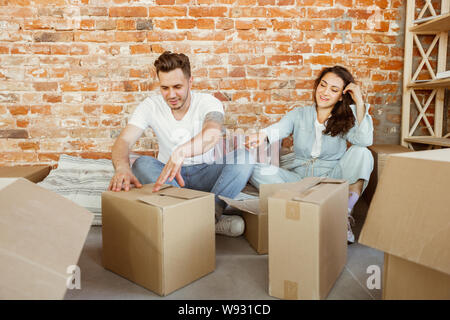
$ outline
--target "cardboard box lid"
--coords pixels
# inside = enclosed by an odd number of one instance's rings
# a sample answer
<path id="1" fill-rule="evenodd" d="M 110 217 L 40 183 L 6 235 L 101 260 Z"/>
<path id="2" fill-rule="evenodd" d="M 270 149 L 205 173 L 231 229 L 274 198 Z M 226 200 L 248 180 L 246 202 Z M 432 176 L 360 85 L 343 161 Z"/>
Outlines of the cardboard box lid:
<path id="1" fill-rule="evenodd" d="M 23 178 L 13 179 L 2 178 L 0 182 L 0 299 L 63 299 L 66 289 L 66 284 L 70 274 L 67 273 L 67 268 L 72 265 L 76 265 L 83 246 L 93 218 L 93 214 L 69 200 L 55 193 L 45 189 Z"/>
<path id="2" fill-rule="evenodd" d="M 268 208 L 268 198 L 276 194 L 283 196 L 284 190 L 288 190 L 290 192 L 295 192 L 295 197 L 290 193 L 292 200 L 313 202 L 316 203 L 321 203 L 324 199 L 328 191 L 324 189 L 319 192 L 312 192 L 314 191 L 318 191 L 319 188 L 312 190 L 312 188 L 317 187 L 321 184 L 329 184 L 344 183 L 346 180 L 318 177 L 307 177 L 298 182 L 273 184 L 262 184 L 260 187 L 260 199 L 254 199 L 236 200 L 221 196 L 218 197 L 224 201 L 229 205 L 243 211 L 257 215 L 262 214 L 267 214 Z M 305 191 L 310 190 L 310 193 Z"/>
<path id="3" fill-rule="evenodd" d="M 103 194 L 121 198 L 132 201 L 140 201 L 150 205 L 162 208 L 174 206 L 184 203 L 186 200 L 190 200 L 209 195 L 211 195 L 211 193 L 204 192 L 190 189 L 174 187 L 170 185 L 163 185 L 158 192 L 152 192 L 153 184 L 147 184 L 140 188 L 134 188 L 127 192 L 123 191 L 119 192 L 107 191 L 103 193 Z"/>
<path id="4" fill-rule="evenodd" d="M 407 260 L 445 273 L 450 275 L 450 204 L 448 199 L 450 187 L 450 149 L 441 149 L 398 154 L 389 157 L 380 179 L 369 209 L 366 220 L 360 235 L 359 242 L 372 247 Z"/>
<path id="5" fill-rule="evenodd" d="M 22 177 L 34 182 L 38 182 L 42 180 L 46 176 L 47 176 L 51 169 L 51 166 L 47 165 L 35 165 L 31 166 L 20 166 L 4 167 L 0 167 L 0 177 L 9 178 L 17 178 Z"/>
<path id="6" fill-rule="evenodd" d="M 408 149 L 408 148 L 401 145 L 387 144 L 377 144 L 368 147 L 369 149 L 378 154 L 392 154 L 408 152 L 412 152 L 412 150 Z"/>

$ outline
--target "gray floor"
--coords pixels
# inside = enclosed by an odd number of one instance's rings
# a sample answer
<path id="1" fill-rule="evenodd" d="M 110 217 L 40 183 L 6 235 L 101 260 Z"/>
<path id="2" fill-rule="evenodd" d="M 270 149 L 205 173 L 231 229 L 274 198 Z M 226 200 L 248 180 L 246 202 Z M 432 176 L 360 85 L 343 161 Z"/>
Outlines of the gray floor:
<path id="1" fill-rule="evenodd" d="M 221 236 L 216 236 L 216 271 L 180 289 L 165 297 L 161 297 L 156 294 L 113 273 L 104 269 L 101 264 L 101 254 L 102 246 L 101 227 L 92 227 L 89 234 L 78 263 L 81 270 L 81 289 L 68 290 L 64 299 L 184 299 L 188 300 L 197 299 L 253 299 L 258 300 L 275 299 L 268 295 L 268 262 L 267 255 L 257 255 L 243 237 L 233 238 Z M 367 267 L 371 265 L 378 265 L 382 271 L 383 263 L 383 252 L 356 243 L 348 246 L 347 264 L 327 298 L 331 300 L 362 300 L 381 299 L 381 290 L 367 288 L 366 282 L 370 274 L 366 273 Z M 367 204 L 361 198 L 355 206 L 354 215 L 356 222 L 354 227 L 355 235 L 358 236 L 367 212 Z"/>

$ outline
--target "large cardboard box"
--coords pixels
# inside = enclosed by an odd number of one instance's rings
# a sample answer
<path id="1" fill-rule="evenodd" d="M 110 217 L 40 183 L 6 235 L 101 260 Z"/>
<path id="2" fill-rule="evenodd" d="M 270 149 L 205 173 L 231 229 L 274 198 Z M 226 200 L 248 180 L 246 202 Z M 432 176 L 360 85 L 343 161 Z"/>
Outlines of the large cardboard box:
<path id="1" fill-rule="evenodd" d="M 269 198 L 268 205 L 269 231 L 269 294 L 274 297 L 291 300 L 320 299 L 325 299 L 345 266 L 347 255 L 347 218 L 348 184 L 345 180 L 328 179 L 311 177 L 303 180 L 288 188 L 280 186 L 280 190 Z"/>
<path id="2" fill-rule="evenodd" d="M 61 196 L 43 188 L 25 179 L 0 178 L 0 299 L 62 299 L 72 276 L 72 266 L 76 266 L 79 257 L 93 218 L 92 213 Z"/>
<path id="3" fill-rule="evenodd" d="M 15 178 L 22 177 L 31 181 L 35 183 L 42 181 L 49 173 L 52 167 L 48 165 L 34 165 L 32 166 L 18 166 L 4 167 L 0 167 L 0 178 Z"/>
<path id="4" fill-rule="evenodd" d="M 138 189 L 134 188 L 127 192 L 117 192 L 107 191 L 102 194 L 102 207 L 103 267 L 116 273 L 160 295 L 164 296 L 215 270 L 215 231 L 214 194 L 182 188 L 177 188 L 165 185 L 162 190 L 152 194 L 153 183 Z"/>
<path id="5" fill-rule="evenodd" d="M 381 176 L 358 242 L 385 252 L 383 288 L 383 299 L 450 299 L 450 205 L 448 200 L 450 187 L 450 149 L 443 149 L 391 155 L 388 159 Z"/>
<path id="6" fill-rule="evenodd" d="M 378 181 L 380 176 L 383 171 L 385 164 L 389 156 L 393 154 L 408 152 L 412 152 L 413 151 L 401 145 L 387 144 L 380 144 L 367 147 L 372 153 L 374 160 L 374 168 L 371 174 L 369 182 L 363 194 L 363 197 L 369 205 L 371 202 L 377 186 Z"/>
<path id="7" fill-rule="evenodd" d="M 236 200 L 221 196 L 218 197 L 224 201 L 229 205 L 242 211 L 242 215 L 245 222 L 245 227 L 244 236 L 258 254 L 268 254 L 268 197 L 275 193 L 282 186 L 289 188 L 289 186 L 295 186 L 297 183 L 282 183 L 280 184 L 266 184 L 260 185 L 259 198 L 250 199 Z"/>

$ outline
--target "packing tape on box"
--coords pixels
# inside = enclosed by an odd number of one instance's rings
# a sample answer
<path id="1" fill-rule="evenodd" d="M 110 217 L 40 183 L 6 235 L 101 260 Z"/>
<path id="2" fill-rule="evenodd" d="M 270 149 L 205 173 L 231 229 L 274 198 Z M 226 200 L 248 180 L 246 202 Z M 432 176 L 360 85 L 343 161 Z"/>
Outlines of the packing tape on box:
<path id="1" fill-rule="evenodd" d="M 298 283 L 293 281 L 285 280 L 284 281 L 284 299 L 289 300 L 298 300 Z"/>
<path id="2" fill-rule="evenodd" d="M 300 203 L 295 201 L 288 201 L 286 205 L 285 216 L 287 219 L 294 220 L 299 220 L 300 218 Z"/>

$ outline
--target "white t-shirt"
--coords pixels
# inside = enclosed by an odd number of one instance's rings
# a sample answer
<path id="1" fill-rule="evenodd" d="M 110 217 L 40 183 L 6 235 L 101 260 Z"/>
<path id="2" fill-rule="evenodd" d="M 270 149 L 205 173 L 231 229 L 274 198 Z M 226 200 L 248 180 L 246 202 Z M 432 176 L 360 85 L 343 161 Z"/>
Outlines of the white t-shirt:
<path id="1" fill-rule="evenodd" d="M 316 118 L 314 125 L 315 127 L 315 140 L 312 149 L 311 153 L 311 157 L 316 158 L 320 155 L 322 142 L 322 135 L 323 129 L 324 131 L 326 127 L 325 124 L 320 124 Z"/>
<path id="2" fill-rule="evenodd" d="M 191 101 L 190 106 L 187 112 L 181 120 L 176 120 L 173 115 L 170 108 L 160 94 L 148 97 L 138 105 L 129 119 L 128 123 L 136 126 L 144 130 L 151 126 L 157 137 L 159 148 L 158 160 L 166 164 L 172 153 L 176 147 L 188 141 L 201 132 L 206 114 L 215 111 L 224 114 L 222 103 L 218 99 L 211 95 L 205 93 L 191 92 Z M 214 161 L 214 148 L 201 155 L 185 159 L 182 165 L 190 165 L 204 163 L 210 163 Z"/>

